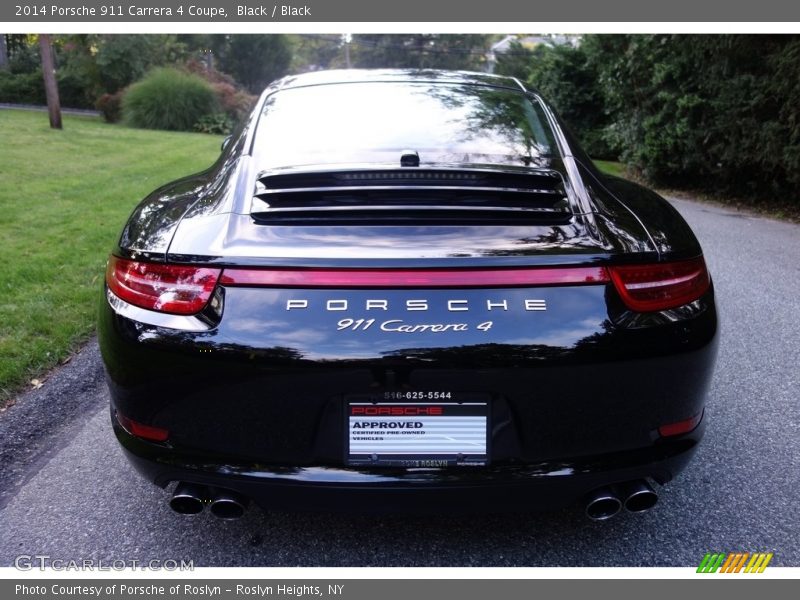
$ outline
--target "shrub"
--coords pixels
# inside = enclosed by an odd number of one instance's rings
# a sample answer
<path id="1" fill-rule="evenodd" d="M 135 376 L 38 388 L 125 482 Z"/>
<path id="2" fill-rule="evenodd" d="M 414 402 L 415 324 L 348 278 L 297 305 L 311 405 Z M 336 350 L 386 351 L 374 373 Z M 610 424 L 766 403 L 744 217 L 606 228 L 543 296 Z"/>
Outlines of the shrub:
<path id="1" fill-rule="evenodd" d="M 227 113 L 216 113 L 205 115 L 198 120 L 194 125 L 193 129 L 197 132 L 211 134 L 228 135 L 232 129 L 232 123 Z"/>
<path id="2" fill-rule="evenodd" d="M 122 100 L 125 90 L 120 90 L 113 94 L 104 94 L 96 101 L 95 106 L 101 113 L 105 121 L 111 123 L 117 122 L 121 119 L 122 113 Z"/>
<path id="3" fill-rule="evenodd" d="M 199 77 L 173 68 L 159 68 L 152 71 L 143 79 L 132 85 L 124 96 L 122 102 L 123 119 L 129 124 L 135 127 L 187 131 L 192 131 L 194 125 L 202 116 L 216 112 L 217 104 L 213 89 L 208 83 Z"/>
<path id="4" fill-rule="evenodd" d="M 217 83 L 212 85 L 220 107 L 233 121 L 238 121 L 248 114 L 256 102 L 256 96 L 250 94 L 228 83 Z"/>
<path id="5" fill-rule="evenodd" d="M 93 99 L 96 95 L 98 91 L 87 78 L 82 77 L 74 72 L 58 72 L 57 76 L 60 102 L 63 107 L 67 107 L 85 109 L 93 109 Z"/>
<path id="6" fill-rule="evenodd" d="M 615 121 L 611 131 L 623 148 L 622 160 L 641 171 L 648 180 L 658 185 L 697 188 L 714 193 L 730 194 L 736 197 L 775 198 L 796 203 L 800 176 L 800 59 L 800 36 L 760 35 L 598 35 L 586 37 L 583 46 L 597 64 L 606 100 L 606 108 Z"/>
<path id="7" fill-rule="evenodd" d="M 41 70 L 30 73 L 26 73 L 16 74 L 5 71 L 0 71 L 0 102 L 10 103 L 42 105 L 46 103 L 43 80 Z"/>
<path id="8" fill-rule="evenodd" d="M 232 77 L 213 68 L 210 68 L 205 64 L 193 59 L 186 62 L 183 68 L 189 72 L 201 77 L 211 84 L 215 92 L 220 109 L 226 113 L 232 121 L 237 122 L 248 114 L 255 104 L 258 97 L 249 93 L 237 85 Z"/>
<path id="9" fill-rule="evenodd" d="M 7 71 L 0 70 L 0 102 L 16 104 L 46 105 L 46 98 L 41 70 L 30 73 L 15 74 Z M 80 108 L 91 108 L 91 102 L 87 101 L 82 84 L 70 75 L 57 74 L 60 102 L 63 107 Z"/>

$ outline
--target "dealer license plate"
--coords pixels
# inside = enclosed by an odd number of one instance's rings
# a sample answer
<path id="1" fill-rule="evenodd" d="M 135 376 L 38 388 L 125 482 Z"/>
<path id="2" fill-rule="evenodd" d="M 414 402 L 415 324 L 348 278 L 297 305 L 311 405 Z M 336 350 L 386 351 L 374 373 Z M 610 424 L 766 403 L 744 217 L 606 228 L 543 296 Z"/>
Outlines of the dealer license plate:
<path id="1" fill-rule="evenodd" d="M 454 466 L 480 466 L 488 463 L 489 401 L 483 394 L 449 394 L 453 398 L 446 401 L 375 401 L 368 397 L 347 397 L 346 402 L 346 464 L 353 466 L 447 467 Z"/>

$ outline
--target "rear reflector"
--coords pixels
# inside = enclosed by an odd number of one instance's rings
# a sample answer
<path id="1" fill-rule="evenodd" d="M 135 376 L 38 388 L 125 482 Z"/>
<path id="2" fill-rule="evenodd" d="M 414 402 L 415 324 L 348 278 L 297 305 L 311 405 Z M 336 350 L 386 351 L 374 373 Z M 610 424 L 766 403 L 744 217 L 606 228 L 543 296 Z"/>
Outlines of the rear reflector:
<path id="1" fill-rule="evenodd" d="M 674 423 L 664 425 L 658 428 L 659 434 L 663 437 L 678 436 L 693 431 L 699 424 L 702 419 L 704 413 L 702 410 L 700 413 L 688 419 Z"/>
<path id="2" fill-rule="evenodd" d="M 666 310 L 687 304 L 701 297 L 710 287 L 710 278 L 702 257 L 686 261 L 640 265 L 609 266 L 610 275 L 624 303 L 631 309 L 638 312 L 646 312 Z"/>
<path id="3" fill-rule="evenodd" d="M 121 299 L 136 306 L 161 312 L 184 315 L 197 313 L 206 305 L 216 285 L 221 269 L 133 261 L 110 256 L 106 274 L 106 281 L 110 290 Z"/>
<path id="4" fill-rule="evenodd" d="M 135 421 L 125 416 L 118 411 L 116 413 L 117 419 L 121 426 L 130 434 L 146 440 L 158 442 L 163 442 L 167 440 L 169 436 L 168 430 L 156 427 L 145 425 Z"/>
<path id="5" fill-rule="evenodd" d="M 428 288 L 451 287 L 504 287 L 544 285 L 597 284 L 610 281 L 604 267 L 559 267 L 553 268 L 519 269 L 428 269 L 424 270 L 376 269 L 225 269 L 220 279 L 221 285 L 232 286 L 290 287 L 307 288 Z"/>

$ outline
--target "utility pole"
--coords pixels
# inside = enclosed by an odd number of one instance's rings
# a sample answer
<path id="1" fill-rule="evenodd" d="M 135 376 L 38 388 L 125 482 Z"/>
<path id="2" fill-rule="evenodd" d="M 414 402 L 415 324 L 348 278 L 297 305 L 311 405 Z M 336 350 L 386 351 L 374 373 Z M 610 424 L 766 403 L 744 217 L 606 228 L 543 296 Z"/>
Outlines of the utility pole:
<path id="1" fill-rule="evenodd" d="M 50 123 L 50 127 L 56 129 L 62 129 L 62 124 L 60 103 L 57 83 L 55 75 L 55 67 L 50 35 L 42 33 L 39 37 L 40 50 L 44 82 Z"/>

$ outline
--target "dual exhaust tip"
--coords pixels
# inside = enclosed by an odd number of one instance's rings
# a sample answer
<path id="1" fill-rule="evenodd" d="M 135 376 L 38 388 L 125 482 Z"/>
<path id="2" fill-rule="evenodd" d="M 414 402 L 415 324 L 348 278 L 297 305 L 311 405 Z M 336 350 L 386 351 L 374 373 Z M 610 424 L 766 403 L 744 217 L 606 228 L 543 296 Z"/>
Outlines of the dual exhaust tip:
<path id="1" fill-rule="evenodd" d="M 220 488 L 211 488 L 193 483 L 179 482 L 169 502 L 170 506 L 175 512 L 185 515 L 193 515 L 201 513 L 208 504 L 210 511 L 215 517 L 226 520 L 234 520 L 243 516 L 248 504 L 248 499 L 237 492 Z"/>
<path id="2" fill-rule="evenodd" d="M 617 485 L 600 488 L 590 493 L 586 503 L 586 514 L 591 520 L 599 521 L 608 519 L 619 513 L 623 507 L 629 512 L 638 513 L 647 511 L 654 507 L 658 500 L 658 495 L 650 485 L 644 480 L 637 480 Z"/>
<path id="3" fill-rule="evenodd" d="M 170 506 L 175 512 L 185 515 L 193 515 L 201 513 L 208 504 L 210 511 L 215 517 L 226 520 L 234 520 L 243 516 L 248 504 L 248 499 L 240 493 L 220 488 L 211 488 L 193 483 L 179 482 L 169 502 Z M 658 500 L 658 495 L 645 480 L 637 480 L 617 485 L 600 488 L 590 493 L 586 502 L 586 515 L 591 519 L 597 521 L 607 520 L 619 513 L 623 507 L 629 512 L 638 513 L 647 511 L 654 507 Z"/>

